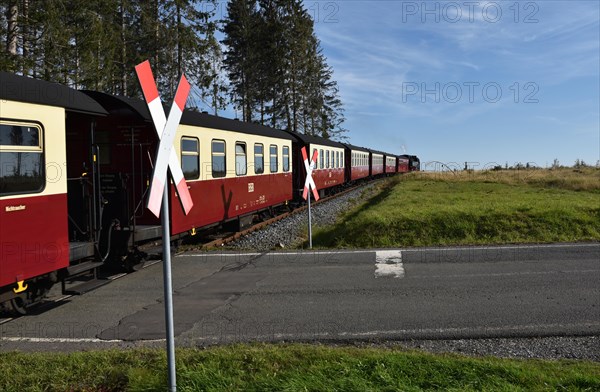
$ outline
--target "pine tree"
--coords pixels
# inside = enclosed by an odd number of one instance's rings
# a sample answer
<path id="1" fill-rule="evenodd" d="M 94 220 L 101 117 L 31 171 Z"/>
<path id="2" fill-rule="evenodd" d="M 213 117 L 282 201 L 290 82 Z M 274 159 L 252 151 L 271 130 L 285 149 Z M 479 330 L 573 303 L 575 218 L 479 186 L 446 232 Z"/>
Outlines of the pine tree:
<path id="1" fill-rule="evenodd" d="M 231 91 L 234 105 L 242 110 L 243 121 L 252 121 L 255 98 L 255 91 L 252 86 L 256 85 L 255 77 L 256 73 L 255 50 L 256 46 L 260 44 L 258 34 L 258 16 L 255 0 L 233 0 L 228 3 L 227 10 L 228 14 L 223 25 L 223 31 L 225 35 L 223 42 L 227 47 L 224 60 L 231 86 Z"/>
<path id="2" fill-rule="evenodd" d="M 223 54 L 219 43 L 214 36 L 214 31 L 209 33 L 207 52 L 205 59 L 206 64 L 202 78 L 202 86 L 204 87 L 200 95 L 201 100 L 207 104 L 212 110 L 214 115 L 218 115 L 219 110 L 225 109 L 227 105 L 227 99 L 228 87 L 223 72 Z"/>

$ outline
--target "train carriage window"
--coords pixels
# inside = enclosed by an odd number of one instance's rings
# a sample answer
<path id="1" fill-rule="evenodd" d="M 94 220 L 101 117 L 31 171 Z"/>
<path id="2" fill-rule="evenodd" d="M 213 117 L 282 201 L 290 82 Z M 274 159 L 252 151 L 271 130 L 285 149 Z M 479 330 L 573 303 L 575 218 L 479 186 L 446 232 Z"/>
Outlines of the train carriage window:
<path id="1" fill-rule="evenodd" d="M 290 168 L 289 152 L 289 148 L 288 146 L 284 146 L 283 149 L 283 171 L 285 172 L 289 172 Z"/>
<path id="2" fill-rule="evenodd" d="M 264 148 L 263 144 L 255 144 L 254 147 L 254 168 L 255 174 L 260 174 L 264 173 Z"/>
<path id="3" fill-rule="evenodd" d="M 340 160 L 339 151 L 336 151 L 335 156 L 336 154 L 336 162 L 335 167 L 338 168 L 340 167 Z"/>
<path id="4" fill-rule="evenodd" d="M 330 152 L 328 149 L 326 152 L 326 168 L 329 168 L 330 166 Z"/>
<path id="5" fill-rule="evenodd" d="M 186 180 L 193 180 L 198 179 L 200 175 L 199 164 L 199 140 L 196 138 L 186 137 L 182 137 L 181 142 L 181 159 L 182 169 L 184 176 Z"/>
<path id="6" fill-rule="evenodd" d="M 340 158 L 341 168 L 345 167 L 344 156 L 344 152 L 342 152 L 344 151 L 340 152 Z"/>
<path id="7" fill-rule="evenodd" d="M 277 145 L 270 145 L 270 173 L 274 173 L 278 172 L 278 152 Z"/>
<path id="8" fill-rule="evenodd" d="M 5 195 L 23 193 L 34 193 L 42 191 L 45 186 L 45 170 L 43 142 L 43 130 L 39 124 L 2 121 L 0 125 L 0 196 Z"/>
<path id="9" fill-rule="evenodd" d="M 247 161 L 246 148 L 246 144 L 241 142 L 237 142 L 235 146 L 236 156 L 236 175 L 242 176 L 247 174 Z"/>
<path id="10" fill-rule="evenodd" d="M 226 177 L 226 146 L 225 141 L 221 140 L 212 140 L 212 177 L 217 178 Z"/>
<path id="11" fill-rule="evenodd" d="M 324 154 L 324 150 L 322 149 L 320 149 L 320 155 L 319 164 L 319 168 L 322 169 L 324 168 L 324 163 L 325 159 Z"/>

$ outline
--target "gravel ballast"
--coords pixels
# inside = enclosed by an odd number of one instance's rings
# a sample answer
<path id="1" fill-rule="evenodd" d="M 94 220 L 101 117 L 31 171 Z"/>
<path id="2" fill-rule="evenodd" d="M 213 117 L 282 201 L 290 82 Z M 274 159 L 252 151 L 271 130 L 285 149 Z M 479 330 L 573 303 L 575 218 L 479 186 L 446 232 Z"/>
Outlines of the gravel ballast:
<path id="1" fill-rule="evenodd" d="M 294 214 L 270 225 L 261 230 L 252 233 L 228 244 L 225 248 L 240 250 L 267 251 L 265 250 L 301 247 L 306 239 L 306 232 L 308 224 L 307 210 Z M 316 228 L 335 224 L 340 215 L 356 205 L 365 201 L 374 194 L 376 185 L 381 184 L 380 180 L 363 185 L 342 195 L 322 203 L 311 205 L 313 232 Z"/>

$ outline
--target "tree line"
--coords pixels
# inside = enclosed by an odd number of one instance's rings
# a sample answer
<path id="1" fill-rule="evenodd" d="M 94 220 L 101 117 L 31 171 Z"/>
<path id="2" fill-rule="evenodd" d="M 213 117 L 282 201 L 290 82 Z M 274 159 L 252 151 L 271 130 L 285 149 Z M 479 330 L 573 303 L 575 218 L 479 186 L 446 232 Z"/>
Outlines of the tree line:
<path id="1" fill-rule="evenodd" d="M 230 0 L 227 5 L 227 15 L 220 21 L 216 14 L 216 0 L 1 0 L 0 5 L 0 37 L 4 37 L 0 60 L 0 69 L 50 81 L 62 83 L 78 89 L 89 89 L 125 96 L 140 96 L 134 65 L 149 58 L 160 90 L 167 99 L 173 96 L 181 73 L 185 73 L 194 86 L 190 107 L 209 107 L 215 114 L 232 104 L 245 120 L 284 129 L 329 137 L 343 137 L 343 109 L 337 85 L 315 33 L 312 19 L 300 0 Z"/>

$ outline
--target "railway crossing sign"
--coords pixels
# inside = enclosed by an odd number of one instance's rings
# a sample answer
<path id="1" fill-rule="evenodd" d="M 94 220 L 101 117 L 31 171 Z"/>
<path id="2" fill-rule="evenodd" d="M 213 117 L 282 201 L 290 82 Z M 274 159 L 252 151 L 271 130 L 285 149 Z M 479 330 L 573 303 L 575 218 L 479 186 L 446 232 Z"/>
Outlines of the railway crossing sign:
<path id="1" fill-rule="evenodd" d="M 303 192 L 303 197 L 308 203 L 308 228 L 309 244 L 309 248 L 312 249 L 312 233 L 311 204 L 311 200 L 310 193 L 311 189 L 316 201 L 320 200 L 319 199 L 319 195 L 316 186 L 312 177 L 312 173 L 317 164 L 318 152 L 315 148 L 310 164 L 305 146 L 301 150 L 306 171 L 307 175 Z"/>
<path id="2" fill-rule="evenodd" d="M 317 162 L 318 155 L 318 151 L 315 149 L 311 160 L 309 165 L 309 163 L 307 155 L 306 146 L 301 149 L 303 157 L 304 164 L 307 174 L 303 194 L 303 198 L 307 201 L 309 190 L 310 192 L 311 188 L 316 201 L 320 200 L 319 199 L 319 195 L 316 186 L 312 177 L 312 172 L 316 166 Z"/>
<path id="3" fill-rule="evenodd" d="M 184 75 L 182 75 L 168 118 L 166 118 L 156 84 L 154 79 L 149 61 L 147 60 L 135 67 L 156 131 L 160 140 L 159 148 L 154 170 L 147 207 L 155 216 L 159 218 L 165 185 L 168 184 L 167 168 L 169 168 L 184 212 L 186 216 L 194 205 L 186 183 L 179 160 L 173 146 L 176 130 L 181 118 L 191 87 Z"/>
<path id="4" fill-rule="evenodd" d="M 193 203 L 178 159 L 173 147 L 176 130 L 180 122 L 191 87 L 184 75 L 181 77 L 168 118 L 166 118 L 155 81 L 151 69 L 150 64 L 148 60 L 139 64 L 135 68 L 147 104 L 149 109 L 160 141 L 150 191 L 148 207 L 157 218 L 162 213 L 163 270 L 166 337 L 167 347 L 168 375 L 169 391 L 176 392 L 176 384 L 175 354 L 171 263 L 170 232 L 168 194 L 169 185 L 167 172 L 169 168 L 183 209 L 186 216 L 192 207 Z"/>

